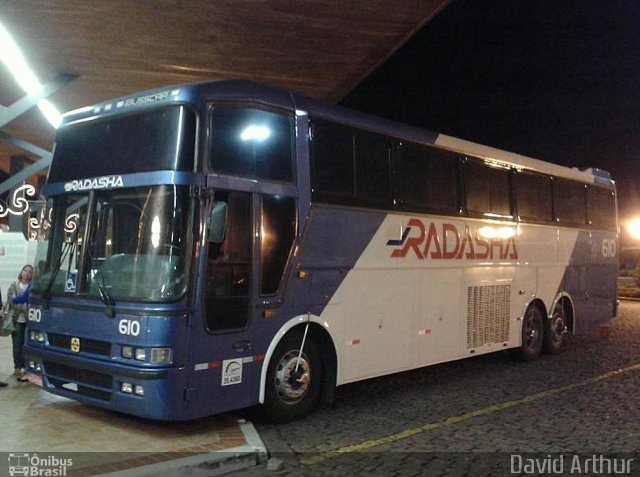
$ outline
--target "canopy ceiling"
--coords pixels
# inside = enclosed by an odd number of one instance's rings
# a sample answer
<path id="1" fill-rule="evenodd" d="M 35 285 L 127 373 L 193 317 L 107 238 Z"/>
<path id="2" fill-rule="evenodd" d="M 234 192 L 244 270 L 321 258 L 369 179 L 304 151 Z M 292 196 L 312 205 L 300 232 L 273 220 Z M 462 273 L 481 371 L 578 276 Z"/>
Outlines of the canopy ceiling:
<path id="1" fill-rule="evenodd" d="M 248 79 L 293 89 L 314 98 L 334 102 L 340 99 L 382 63 L 422 26 L 447 4 L 450 0 L 346 0 L 342 1 L 284 0 L 5 0 L 0 3 L 0 20 L 17 42 L 31 68 L 43 84 L 60 74 L 78 75 L 76 79 L 49 98 L 63 112 L 136 91 L 172 84 L 221 79 Z M 35 108 L 6 126 L 3 131 L 48 150 L 52 148 L 54 131 Z M 0 64 L 0 105 L 9 106 L 24 95 L 8 71 Z M 27 153 L 5 142 L 0 142 L 0 168 L 8 172 L 8 156 Z"/>

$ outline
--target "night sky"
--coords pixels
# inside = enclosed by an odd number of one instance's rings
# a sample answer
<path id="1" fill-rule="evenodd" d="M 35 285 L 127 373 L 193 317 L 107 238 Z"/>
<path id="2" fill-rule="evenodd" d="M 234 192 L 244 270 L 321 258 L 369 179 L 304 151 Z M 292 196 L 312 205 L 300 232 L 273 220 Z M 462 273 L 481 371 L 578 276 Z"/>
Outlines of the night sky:
<path id="1" fill-rule="evenodd" d="M 640 169 L 637 164 L 640 153 L 640 2 L 633 0 L 519 0 L 514 2 L 501 0 L 454 0 L 383 65 L 348 95 L 340 104 L 387 118 L 506 150 L 572 167 L 599 167 L 610 172 L 618 184 L 621 218 L 640 212 Z"/>

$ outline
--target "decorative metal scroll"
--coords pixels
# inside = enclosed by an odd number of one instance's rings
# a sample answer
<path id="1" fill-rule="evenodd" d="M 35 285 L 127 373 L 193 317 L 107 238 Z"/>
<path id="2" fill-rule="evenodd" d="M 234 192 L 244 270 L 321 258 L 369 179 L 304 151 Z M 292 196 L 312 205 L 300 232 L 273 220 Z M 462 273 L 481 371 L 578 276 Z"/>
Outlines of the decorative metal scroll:
<path id="1" fill-rule="evenodd" d="M 26 197 L 36 198 L 36 190 L 32 185 L 24 184 L 13 191 L 8 204 L 4 203 L 0 200 L 0 218 L 6 217 L 10 214 L 18 216 L 24 214 L 29 210 L 30 202 Z"/>
<path id="2" fill-rule="evenodd" d="M 48 213 L 45 218 L 46 209 L 43 201 L 37 201 L 35 202 L 31 202 L 31 211 L 35 216 L 30 217 L 28 222 L 29 232 L 28 231 L 29 240 L 37 240 L 39 235 L 44 235 L 51 226 L 53 209 L 48 209 Z M 65 222 L 64 229 L 67 234 L 72 234 L 77 230 L 80 214 L 76 212 L 69 215 L 65 218 Z"/>
<path id="3" fill-rule="evenodd" d="M 38 236 L 43 234 L 50 228 L 51 220 L 51 209 L 49 212 L 49 217 L 45 218 L 45 205 L 44 201 L 31 202 L 31 216 L 28 221 L 28 240 L 36 240 Z"/>
<path id="4" fill-rule="evenodd" d="M 46 231 L 51 227 L 53 209 L 47 209 L 43 200 L 28 200 L 36 197 L 36 190 L 32 185 L 24 184 L 13 191 L 7 203 L 0 201 L 0 218 L 7 217 L 9 214 L 17 216 L 28 214 L 28 240 L 36 240 L 46 235 Z M 64 231 L 69 234 L 73 234 L 77 230 L 80 216 L 78 212 L 74 212 L 65 217 Z"/>

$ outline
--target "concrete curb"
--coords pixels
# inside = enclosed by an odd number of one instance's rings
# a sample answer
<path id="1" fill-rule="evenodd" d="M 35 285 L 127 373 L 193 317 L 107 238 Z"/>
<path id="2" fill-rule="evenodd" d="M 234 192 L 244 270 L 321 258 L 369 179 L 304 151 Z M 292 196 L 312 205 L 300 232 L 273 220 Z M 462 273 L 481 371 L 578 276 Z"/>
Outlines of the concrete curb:
<path id="1" fill-rule="evenodd" d="M 261 464 L 266 463 L 268 459 L 268 452 L 266 447 L 252 423 L 240 418 L 238 422 L 247 442 L 247 445 L 251 446 L 256 453 L 256 463 Z"/>

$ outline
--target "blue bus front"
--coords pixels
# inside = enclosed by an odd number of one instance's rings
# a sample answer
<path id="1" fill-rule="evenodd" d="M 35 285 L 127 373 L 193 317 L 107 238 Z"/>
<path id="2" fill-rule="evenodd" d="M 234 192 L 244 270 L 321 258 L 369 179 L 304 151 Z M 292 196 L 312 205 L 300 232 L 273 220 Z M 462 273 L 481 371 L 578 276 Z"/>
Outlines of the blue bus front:
<path id="1" fill-rule="evenodd" d="M 193 191 L 203 183 L 202 174 L 197 174 L 195 162 L 197 115 L 185 102 L 175 102 L 140 111 L 136 103 L 126 115 L 94 117 L 90 114 L 68 122 L 58 133 L 55 152 L 45 191 L 47 198 L 44 224 L 35 262 L 36 276 L 29 308 L 29 320 L 25 352 L 29 371 L 41 375 L 44 388 L 51 392 L 107 408 L 155 419 L 183 419 L 191 417 L 184 397 L 188 382 L 190 304 L 194 301 L 189 292 L 193 274 L 194 250 L 198 226 Z"/>

